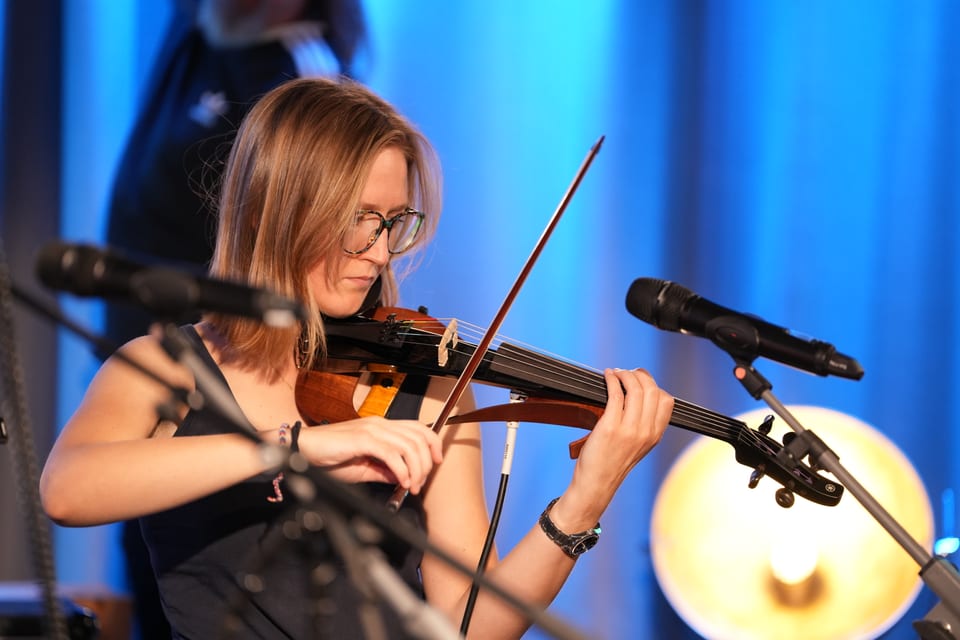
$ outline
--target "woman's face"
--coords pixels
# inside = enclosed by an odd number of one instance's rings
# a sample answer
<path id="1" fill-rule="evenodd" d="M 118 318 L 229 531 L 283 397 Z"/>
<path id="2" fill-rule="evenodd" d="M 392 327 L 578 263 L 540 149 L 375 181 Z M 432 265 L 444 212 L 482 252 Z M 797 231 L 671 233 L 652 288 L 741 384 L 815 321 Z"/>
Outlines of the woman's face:
<path id="1" fill-rule="evenodd" d="M 337 256 L 325 256 L 309 274 L 309 288 L 321 311 L 331 317 L 347 317 L 359 311 L 368 292 L 391 257 L 387 249 L 387 231 L 384 230 L 371 248 L 360 254 L 352 255 L 338 250 Z M 400 212 L 409 205 L 406 158 L 398 148 L 391 147 L 382 151 L 375 160 L 365 183 L 358 208 L 379 211 L 386 219 Z"/>

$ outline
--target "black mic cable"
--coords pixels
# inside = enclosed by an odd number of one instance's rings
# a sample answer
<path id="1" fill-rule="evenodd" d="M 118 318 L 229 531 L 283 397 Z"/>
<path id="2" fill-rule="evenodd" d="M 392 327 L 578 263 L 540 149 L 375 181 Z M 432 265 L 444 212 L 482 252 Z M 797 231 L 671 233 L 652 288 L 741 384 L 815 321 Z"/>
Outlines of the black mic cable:
<path id="1" fill-rule="evenodd" d="M 515 421 L 508 421 L 504 449 L 500 480 L 490 523 L 476 571 L 478 575 L 482 575 L 485 571 L 489 556 L 495 541 L 512 467 L 512 462 L 515 454 L 516 436 L 519 423 Z M 480 587 L 479 582 L 473 582 L 465 607 L 459 631 L 462 636 L 466 637 Z M 510 402 L 519 402 L 523 400 L 522 395 L 511 391 Z"/>

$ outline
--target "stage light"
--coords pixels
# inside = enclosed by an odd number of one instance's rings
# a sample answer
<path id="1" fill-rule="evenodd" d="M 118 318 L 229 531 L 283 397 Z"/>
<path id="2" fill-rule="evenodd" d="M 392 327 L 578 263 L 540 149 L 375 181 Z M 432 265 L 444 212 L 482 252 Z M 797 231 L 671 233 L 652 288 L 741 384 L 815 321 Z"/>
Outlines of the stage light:
<path id="1" fill-rule="evenodd" d="M 837 506 L 826 507 L 798 498 L 788 510 L 776 505 L 773 492 L 781 485 L 764 478 L 754 490 L 746 488 L 750 470 L 734 462 L 728 444 L 702 436 L 690 444 L 672 466 L 656 497 L 651 526 L 651 552 L 656 577 L 668 602 L 691 628 L 709 640 L 738 639 L 823 640 L 876 638 L 897 622 L 913 602 L 922 586 L 914 560 L 848 491 Z M 927 492 L 911 464 L 892 442 L 870 426 L 842 413 L 816 407 L 789 407 L 800 423 L 818 435 L 837 455 L 845 468 L 924 548 L 932 548 L 933 518 Z M 754 411 L 738 417 L 754 429 L 770 411 Z M 788 428 L 777 418 L 772 435 L 778 440 Z"/>

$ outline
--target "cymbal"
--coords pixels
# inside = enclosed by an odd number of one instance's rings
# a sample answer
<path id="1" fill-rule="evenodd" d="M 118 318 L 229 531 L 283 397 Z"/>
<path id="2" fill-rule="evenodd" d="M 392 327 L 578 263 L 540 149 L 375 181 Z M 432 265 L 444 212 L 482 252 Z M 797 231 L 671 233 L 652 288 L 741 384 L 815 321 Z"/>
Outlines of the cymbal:
<path id="1" fill-rule="evenodd" d="M 692 629 L 710 640 L 738 639 L 825 640 L 878 637 L 901 618 L 920 592 L 919 567 L 894 538 L 866 511 L 849 490 L 833 508 L 815 504 L 798 496 L 792 508 L 778 507 L 773 496 L 780 483 L 764 478 L 754 490 L 747 487 L 750 469 L 736 462 L 729 444 L 700 436 L 688 446 L 671 467 L 655 499 L 651 527 L 651 550 L 655 575 L 668 602 Z M 842 465 L 919 544 L 930 550 L 934 531 L 932 509 L 922 482 L 907 458 L 891 441 L 870 426 L 843 413 L 817 407 L 787 407 L 805 428 L 812 430 L 839 458 Z M 758 410 L 738 417 L 754 429 L 769 411 Z M 778 418 L 770 435 L 779 441 L 789 428 Z"/>

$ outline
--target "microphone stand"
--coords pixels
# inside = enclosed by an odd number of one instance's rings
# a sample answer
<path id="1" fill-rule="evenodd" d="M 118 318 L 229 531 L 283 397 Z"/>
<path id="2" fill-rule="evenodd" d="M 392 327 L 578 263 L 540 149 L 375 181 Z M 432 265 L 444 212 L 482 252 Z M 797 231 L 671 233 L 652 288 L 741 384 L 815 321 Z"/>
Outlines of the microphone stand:
<path id="1" fill-rule="evenodd" d="M 111 342 L 91 332 L 11 283 L 9 288 L 15 297 L 39 314 L 66 328 L 106 353 L 111 354 L 172 392 L 173 401 L 157 408 L 159 414 L 176 421 L 175 403 L 182 403 L 194 409 L 207 406 L 224 416 L 235 430 L 263 448 L 265 462 L 284 471 L 287 484 L 302 503 L 324 504 L 323 522 L 334 522 L 333 543 L 351 553 L 351 566 L 366 573 L 367 581 L 359 589 L 374 591 L 394 609 L 410 630 L 425 640 L 445 640 L 459 637 L 429 605 L 411 592 L 375 548 L 369 549 L 350 540 L 343 513 L 352 513 L 366 523 L 371 523 L 424 553 L 429 553 L 497 597 L 557 640 L 586 640 L 586 636 L 545 609 L 528 603 L 465 565 L 448 553 L 432 544 L 423 532 L 381 504 L 377 503 L 355 488 L 334 478 L 322 469 L 310 466 L 305 457 L 284 447 L 267 445 L 246 418 L 229 391 L 205 364 L 179 330 L 175 322 L 162 322 L 161 344 L 171 358 L 188 368 L 197 380 L 197 391 L 192 392 L 169 384 L 162 377 L 115 348 Z M 51 622 L 56 627 L 63 628 L 63 615 L 51 600 L 48 604 Z M 43 519 L 38 508 L 35 514 L 38 520 Z M 56 632 L 55 638 L 66 637 Z"/>
<path id="2" fill-rule="evenodd" d="M 330 509 L 339 514 L 354 514 L 353 522 L 367 529 L 371 524 L 413 547 L 434 556 L 501 600 L 552 637 L 561 640 L 586 640 L 586 636 L 543 608 L 528 603 L 469 567 L 428 540 L 426 534 L 390 508 L 374 500 L 353 486 L 337 480 L 321 468 L 310 466 L 302 454 L 295 452 L 288 455 L 284 470 L 286 484 L 302 504 L 312 504 L 324 509 L 324 519 Z M 392 606 L 407 626 L 407 630 L 426 640 L 442 640 L 463 637 L 453 633 L 446 620 L 438 617 L 429 609 L 429 605 L 410 593 L 405 586 L 382 559 L 377 548 L 369 552 L 364 550 L 354 566 L 373 569 L 368 586 Z"/>
<path id="3" fill-rule="evenodd" d="M 161 326 L 161 345 L 171 359 L 179 363 L 190 371 L 196 381 L 196 387 L 202 399 L 200 405 L 208 405 L 229 421 L 234 430 L 261 446 L 268 452 L 271 447 L 265 445 L 254 427 L 243 413 L 226 386 L 220 381 L 203 361 L 189 342 L 180 331 L 176 321 L 162 321 Z M 281 462 L 281 459 L 267 459 L 275 465 Z"/>
<path id="4" fill-rule="evenodd" d="M 18 293 L 12 283 L 5 252 L 0 242 L 0 328 L 0 354 L 4 359 L 0 366 L 0 407 L 4 413 L 0 415 L 0 445 L 8 439 L 5 421 L 7 410 L 11 413 L 12 430 L 9 437 L 12 454 L 11 458 L 20 506 L 26 519 L 27 531 L 31 541 L 31 554 L 46 618 L 45 633 L 53 640 L 66 640 L 69 636 L 69 628 L 63 607 L 56 594 L 56 571 L 51 531 L 40 502 L 39 493 L 39 468 L 27 404 L 26 391 L 14 333 L 12 297 Z"/>
<path id="5" fill-rule="evenodd" d="M 295 517 L 301 527 L 311 531 L 310 522 L 322 523 L 329 541 L 342 558 L 348 574 L 364 600 L 358 612 L 358 618 L 368 640 L 382 640 L 387 637 L 383 620 L 374 606 L 377 601 L 385 602 L 397 615 L 405 631 L 412 636 L 424 640 L 459 640 L 461 637 L 449 621 L 425 601 L 416 595 L 389 564 L 384 554 L 376 545 L 384 531 L 373 526 L 361 513 L 348 520 L 343 508 L 333 506 L 330 501 L 318 495 L 316 483 L 303 481 L 304 476 L 295 476 L 288 486 L 304 507 L 295 509 Z M 301 467 L 305 462 L 299 454 L 293 454 L 295 466 Z"/>
<path id="6" fill-rule="evenodd" d="M 754 369 L 750 361 L 730 352 L 735 361 L 734 375 L 755 399 L 764 401 L 795 431 L 795 437 L 786 442 L 776 456 L 780 462 L 796 467 L 804 456 L 809 456 L 812 467 L 829 471 L 855 497 L 868 512 L 910 555 L 920 567 L 919 575 L 940 601 L 923 620 L 913 622 L 914 629 L 923 640 L 958 640 L 960 627 L 960 574 L 955 566 L 944 557 L 934 556 L 920 545 L 841 464 L 836 454 L 813 432 L 804 428 L 772 392 L 772 384 Z M 792 501 L 786 504 L 777 499 L 781 506 L 790 506 Z"/>

